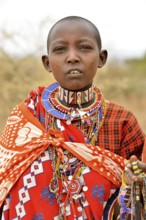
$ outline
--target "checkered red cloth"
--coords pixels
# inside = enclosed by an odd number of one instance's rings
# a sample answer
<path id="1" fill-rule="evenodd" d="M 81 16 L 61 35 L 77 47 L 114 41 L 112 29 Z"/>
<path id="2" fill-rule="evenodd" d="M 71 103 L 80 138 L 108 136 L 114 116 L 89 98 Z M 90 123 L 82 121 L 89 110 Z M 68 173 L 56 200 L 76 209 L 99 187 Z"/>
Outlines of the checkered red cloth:
<path id="1" fill-rule="evenodd" d="M 127 110 L 125 108 L 111 102 L 107 101 L 107 109 L 105 117 L 104 122 L 99 132 L 98 138 L 96 143 L 98 146 L 102 146 L 107 149 L 123 157 L 128 159 L 132 155 L 136 155 L 140 160 L 145 139 L 145 135 L 142 130 L 134 114 Z"/>
<path id="2" fill-rule="evenodd" d="M 146 163 L 146 137 L 145 139 L 145 144 L 143 148 L 142 161 Z"/>
<path id="3" fill-rule="evenodd" d="M 140 158 L 144 144 L 145 136 L 140 127 L 134 115 L 130 112 L 124 108 L 116 104 L 106 101 L 106 114 L 104 119 L 104 123 L 99 131 L 96 143 L 98 145 L 102 148 L 102 147 L 122 156 L 127 159 L 134 154 Z M 11 191 L 13 200 L 15 204 L 11 203 L 10 212 L 12 215 L 16 210 L 19 212 L 19 216 L 23 215 L 23 216 L 27 215 L 23 212 L 28 208 L 27 213 L 32 211 L 32 208 L 30 208 L 29 203 L 31 204 L 31 199 L 30 201 L 29 195 L 27 190 L 24 197 L 24 193 L 22 190 L 26 190 L 25 186 L 19 186 L 18 184 L 26 182 L 23 178 L 29 177 L 29 181 L 27 182 L 29 186 L 29 194 L 34 189 L 33 193 L 39 196 L 39 193 L 36 193 L 38 189 L 33 187 L 32 185 L 30 189 L 30 184 L 34 183 L 34 181 L 30 182 L 30 177 L 34 179 L 34 175 L 30 176 L 29 172 L 22 176 L 21 177 L 15 186 Z M 44 88 L 39 88 L 37 92 L 32 91 L 29 98 L 25 102 L 27 106 L 31 107 L 29 109 L 36 118 L 38 118 L 42 125 L 45 126 L 45 111 L 41 103 L 41 95 Z M 96 198 L 95 201 L 99 202 L 97 199 L 100 194 L 97 194 L 99 187 L 102 187 L 103 181 L 99 186 L 99 182 L 102 177 L 98 178 L 96 173 L 96 175 L 91 182 L 89 176 L 89 183 L 91 183 L 90 190 L 89 192 L 93 192 L 91 199 Z M 36 201 L 37 202 L 36 206 L 41 212 L 36 214 L 33 219 L 38 219 L 41 215 L 43 213 L 48 215 L 48 209 L 40 210 L 45 207 L 38 204 L 38 197 Z M 90 201 L 91 209 L 98 211 L 96 207 L 100 207 L 98 203 L 98 205 Z M 9 210 L 5 202 L 4 210 L 9 216 Z M 16 197 L 16 192 L 20 193 L 19 194 L 18 198 L 24 201 L 15 201 Z M 11 119 L 10 127 L 14 119 L 22 118 L 24 117 L 17 117 L 12 117 Z M 47 186 L 47 193 L 48 191 L 49 179 L 47 175 L 43 175 L 48 181 Z M 52 208 L 52 203 L 50 203 L 50 210 L 56 210 Z M 27 131 L 28 127 L 23 127 L 24 131 L 29 132 Z M 98 184 L 95 182 L 93 185 L 93 180 L 98 180 Z M 42 179 L 39 175 L 39 180 L 42 184 Z M 45 188 L 43 188 L 42 197 L 46 191 L 44 193 Z M 11 202 L 11 196 L 8 201 L 7 197 L 6 201 Z M 41 204 L 44 199 L 40 199 Z M 20 138 L 16 140 L 19 143 Z M 33 211 L 30 215 L 35 214 Z M 23 133 L 19 132 L 19 136 Z M 21 194 L 23 198 L 19 198 Z M 30 202 L 26 202 L 26 198 Z M 36 161 L 32 164 L 35 165 Z M 25 142 L 25 137 L 23 137 L 23 138 Z M 106 212 L 105 215 L 109 215 Z M 100 219 L 98 216 L 96 219 Z M 20 115 L 20 110 L 18 112 Z M 104 188 L 107 189 L 107 186 Z M 107 195 L 107 192 L 104 193 Z M 93 204 L 95 207 L 92 207 Z M 14 190 L 14 197 L 13 195 Z M 40 165 L 40 159 L 39 162 Z M 47 166 L 48 169 L 48 163 Z M 42 170 L 39 171 L 42 172 Z M 94 170 L 91 171 L 94 172 Z M 46 180 L 45 178 L 45 184 Z M 40 186 L 40 184 L 37 185 Z"/>
<path id="4" fill-rule="evenodd" d="M 104 148 L 109 150 L 127 159 L 132 155 L 136 155 L 140 160 L 145 140 L 145 135 L 142 130 L 134 114 L 129 111 L 123 107 L 109 101 L 106 101 L 106 113 L 103 124 L 99 131 L 99 133 L 97 137 L 96 145 L 97 145 Z M 37 91 L 32 91 L 29 96 L 29 97 L 26 101 L 27 105 L 31 103 L 34 105 L 34 110 L 29 108 L 29 109 L 32 113 L 34 115 L 40 120 L 44 127 L 45 125 L 45 111 L 42 105 L 41 104 L 41 95 L 44 89 L 44 87 L 39 87 Z"/>

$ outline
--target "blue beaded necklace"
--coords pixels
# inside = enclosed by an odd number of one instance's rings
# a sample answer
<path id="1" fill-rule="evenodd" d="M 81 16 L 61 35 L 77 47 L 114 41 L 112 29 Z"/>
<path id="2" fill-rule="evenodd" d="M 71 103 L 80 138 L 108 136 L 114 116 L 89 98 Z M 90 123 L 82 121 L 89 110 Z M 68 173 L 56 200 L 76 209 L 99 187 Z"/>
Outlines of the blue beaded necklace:
<path id="1" fill-rule="evenodd" d="M 56 118 L 63 119 L 67 121 L 77 120 L 82 119 L 84 119 L 91 116 L 92 115 L 96 112 L 100 113 L 99 114 L 99 120 L 101 121 L 104 115 L 105 107 L 105 102 L 102 94 L 100 90 L 96 87 L 92 85 L 92 88 L 93 94 L 90 94 L 90 97 L 95 97 L 93 102 L 90 106 L 85 108 L 81 108 L 82 103 L 80 100 L 79 106 L 75 108 L 71 107 L 68 107 L 62 104 L 59 98 L 59 91 L 64 89 L 62 87 L 61 90 L 58 84 L 59 83 L 53 83 L 45 89 L 42 95 L 42 103 L 47 112 Z M 65 92 L 63 90 L 60 96 L 62 96 L 62 94 L 65 94 L 66 97 L 67 95 L 66 89 Z M 85 91 L 80 91 L 81 97 L 83 92 L 85 93 Z M 64 97 L 61 99 L 65 99 Z M 89 98 L 88 99 L 90 102 Z"/>

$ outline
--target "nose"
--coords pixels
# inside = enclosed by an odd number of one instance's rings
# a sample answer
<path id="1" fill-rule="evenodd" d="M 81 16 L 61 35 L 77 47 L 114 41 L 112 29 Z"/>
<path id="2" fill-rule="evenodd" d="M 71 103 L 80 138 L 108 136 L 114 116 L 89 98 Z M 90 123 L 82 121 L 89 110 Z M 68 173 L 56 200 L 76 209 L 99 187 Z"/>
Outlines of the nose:
<path id="1" fill-rule="evenodd" d="M 68 51 L 67 58 L 67 63 L 78 63 L 80 59 L 79 58 L 77 51 L 73 50 L 69 50 L 71 51 Z"/>

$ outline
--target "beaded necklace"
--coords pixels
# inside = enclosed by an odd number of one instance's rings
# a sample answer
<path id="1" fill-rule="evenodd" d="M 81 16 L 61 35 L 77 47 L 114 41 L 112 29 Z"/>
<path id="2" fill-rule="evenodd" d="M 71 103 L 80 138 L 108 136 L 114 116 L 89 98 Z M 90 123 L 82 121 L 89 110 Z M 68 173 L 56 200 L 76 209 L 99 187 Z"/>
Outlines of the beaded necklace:
<path id="1" fill-rule="evenodd" d="M 93 91 L 94 87 L 92 84 L 90 87 L 84 90 L 78 91 L 73 91 L 67 90 L 63 88 L 60 85 L 58 88 L 58 96 L 59 100 L 68 104 L 78 105 L 82 105 L 82 104 L 90 102 L 92 99 L 93 101 L 94 95 Z"/>
<path id="2" fill-rule="evenodd" d="M 86 143 L 90 143 L 94 144 L 96 140 L 98 133 L 99 130 L 103 123 L 105 114 L 106 112 L 106 104 L 103 96 L 100 90 L 96 87 L 92 85 L 91 87 L 84 91 L 73 92 L 65 90 L 59 86 L 56 82 L 45 89 L 43 94 L 42 97 L 42 103 L 44 107 L 46 110 L 46 128 L 48 131 L 48 125 L 56 129 L 60 129 L 57 123 L 57 119 L 61 119 L 65 120 L 67 124 L 71 124 L 72 123 L 81 130 L 84 134 Z M 67 100 L 67 104 L 71 103 L 71 102 L 75 103 L 75 107 L 69 107 L 65 105 L 62 104 L 61 100 Z M 85 104 L 85 100 L 90 103 L 91 102 L 90 106 L 86 107 L 82 107 L 83 104 Z M 77 106 L 76 103 L 80 103 Z M 73 99 L 70 98 L 73 97 Z"/>
<path id="3" fill-rule="evenodd" d="M 121 207 L 120 211 L 119 220 L 124 220 L 128 219 L 128 216 L 132 217 L 129 219 L 134 220 L 146 220 L 146 176 L 144 172 L 142 172 L 142 170 L 138 168 L 138 165 L 139 161 L 133 161 L 132 164 L 133 173 L 141 179 L 141 182 L 135 181 L 133 181 L 131 185 L 122 186 L 120 190 L 119 197 L 119 203 Z"/>
<path id="4" fill-rule="evenodd" d="M 106 106 L 105 101 L 102 94 L 100 90 L 93 85 L 85 90 L 76 92 L 66 90 L 61 88 L 56 82 L 45 89 L 42 98 L 42 103 L 46 111 L 46 117 L 45 121 L 47 130 L 51 127 L 55 129 L 61 130 L 62 126 L 60 120 L 61 119 L 65 120 L 68 125 L 72 123 L 80 130 L 84 133 L 85 142 L 94 144 L 97 138 L 98 132 L 103 122 L 106 110 Z M 87 168 L 84 163 L 75 157 L 69 152 L 64 150 L 63 152 L 64 158 L 59 158 L 56 152 L 55 147 L 49 148 L 50 160 L 53 172 L 53 176 L 49 185 L 49 191 L 55 194 L 58 203 L 60 208 L 60 219 L 66 219 L 66 216 L 70 213 L 70 209 L 72 209 L 75 220 L 77 218 L 74 203 L 79 205 L 77 208 L 78 212 L 84 212 L 83 207 L 85 202 L 87 203 L 85 196 L 83 192 L 88 190 L 88 188 L 85 184 L 83 180 L 83 173 Z M 59 180 L 61 180 L 63 189 L 59 187 Z M 86 103 L 88 103 L 88 107 L 84 107 Z M 69 105 L 75 106 L 70 108 Z"/>

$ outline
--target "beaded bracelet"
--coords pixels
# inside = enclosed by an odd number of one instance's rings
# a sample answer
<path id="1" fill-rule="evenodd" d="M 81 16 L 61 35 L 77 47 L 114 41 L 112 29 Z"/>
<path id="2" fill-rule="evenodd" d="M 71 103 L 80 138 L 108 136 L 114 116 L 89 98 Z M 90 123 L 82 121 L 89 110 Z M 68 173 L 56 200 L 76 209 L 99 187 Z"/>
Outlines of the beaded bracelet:
<path id="1" fill-rule="evenodd" d="M 118 219 L 120 220 L 124 220 L 128 219 L 128 215 L 132 216 L 131 217 L 131 220 L 146 220 L 146 175 L 138 166 L 139 161 L 133 161 L 132 164 L 132 168 L 135 175 L 138 176 L 141 181 L 133 181 L 131 185 L 126 185 L 125 181 L 124 180 L 124 172 L 123 170 L 122 179 L 122 185 L 120 189 L 118 200 L 119 203 L 121 208 L 120 209 L 120 214 Z"/>

